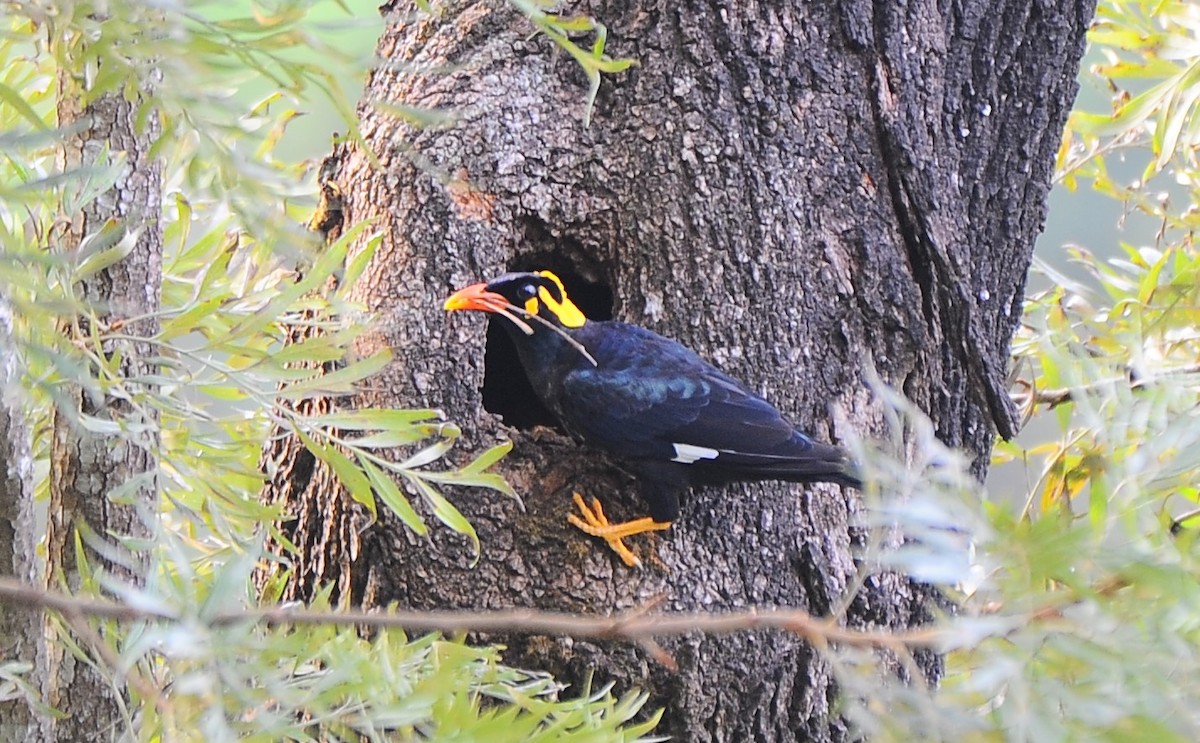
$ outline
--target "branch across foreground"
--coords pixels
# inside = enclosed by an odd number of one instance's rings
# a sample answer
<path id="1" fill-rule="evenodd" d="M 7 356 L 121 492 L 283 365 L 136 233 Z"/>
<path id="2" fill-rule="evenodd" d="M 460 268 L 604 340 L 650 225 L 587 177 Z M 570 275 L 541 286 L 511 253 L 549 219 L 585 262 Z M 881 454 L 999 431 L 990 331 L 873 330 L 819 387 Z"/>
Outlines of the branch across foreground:
<path id="1" fill-rule="evenodd" d="M 946 640 L 942 631 L 931 629 L 896 632 L 848 629 L 829 619 L 815 617 L 801 610 L 788 608 L 759 609 L 722 613 L 652 613 L 662 602 L 661 597 L 631 611 L 611 616 L 594 616 L 530 610 L 435 612 L 396 610 L 362 611 L 323 611 L 291 606 L 218 612 L 203 620 L 212 627 L 243 623 L 351 625 L 378 628 L 396 628 L 414 631 L 435 631 L 451 634 L 463 632 L 502 632 L 621 640 L 641 644 L 667 665 L 674 665 L 653 643 L 653 639 L 697 632 L 720 634 L 759 629 L 773 629 L 796 633 L 817 646 L 832 644 L 891 649 L 938 646 Z M 32 610 L 52 610 L 70 616 L 87 616 L 125 621 L 143 620 L 181 622 L 189 618 L 168 608 L 117 602 L 110 599 L 74 596 L 0 577 L 0 603 Z"/>
<path id="2" fill-rule="evenodd" d="M 638 608 L 611 616 L 584 615 L 526 609 L 491 611 L 428 611 L 394 610 L 350 611 L 312 610 L 296 604 L 218 612 L 201 619 L 146 602 L 142 606 L 104 598 L 76 596 L 44 589 L 7 578 L 0 578 L 0 604 L 31 611 L 51 610 L 62 614 L 78 635 L 104 656 L 106 646 L 96 637 L 88 637 L 87 617 L 126 621 L 197 622 L 216 627 L 238 624 L 351 626 L 441 633 L 451 635 L 469 632 L 559 636 L 621 641 L 637 645 L 658 663 L 673 671 L 678 669 L 674 659 L 655 640 L 697 632 L 714 635 L 764 629 L 795 633 L 819 649 L 835 645 L 890 650 L 904 658 L 914 649 L 929 648 L 942 652 L 962 639 L 951 627 L 930 627 L 905 631 L 861 630 L 843 627 L 830 618 L 819 618 L 797 608 L 751 609 L 733 612 L 653 613 L 666 597 L 658 596 Z M 1009 621 L 991 628 L 1001 636 L 1026 623 L 1062 621 L 1064 608 L 1078 603 L 1081 597 L 1066 594 L 1033 611 L 1007 617 Z M 1108 596 L 1129 585 L 1121 578 L 1103 580 L 1095 589 L 1097 595 Z M 981 614 L 997 617 L 1003 613 L 1003 605 L 991 604 L 982 607 Z"/>

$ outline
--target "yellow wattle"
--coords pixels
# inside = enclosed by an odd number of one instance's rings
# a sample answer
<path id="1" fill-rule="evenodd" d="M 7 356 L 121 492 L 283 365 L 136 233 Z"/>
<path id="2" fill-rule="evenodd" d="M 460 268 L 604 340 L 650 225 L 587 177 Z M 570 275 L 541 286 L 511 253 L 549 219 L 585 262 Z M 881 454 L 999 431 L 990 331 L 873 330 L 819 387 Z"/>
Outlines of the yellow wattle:
<path id="1" fill-rule="evenodd" d="M 586 317 L 568 297 L 561 281 L 556 275 L 549 271 L 542 271 L 538 274 L 556 283 L 563 302 L 557 302 L 545 287 L 539 288 L 539 298 L 551 312 L 555 314 L 562 325 L 573 328 L 581 327 L 588 321 Z M 532 298 L 526 304 L 526 310 L 536 312 L 537 300 Z M 532 310 L 529 304 L 533 305 Z"/>

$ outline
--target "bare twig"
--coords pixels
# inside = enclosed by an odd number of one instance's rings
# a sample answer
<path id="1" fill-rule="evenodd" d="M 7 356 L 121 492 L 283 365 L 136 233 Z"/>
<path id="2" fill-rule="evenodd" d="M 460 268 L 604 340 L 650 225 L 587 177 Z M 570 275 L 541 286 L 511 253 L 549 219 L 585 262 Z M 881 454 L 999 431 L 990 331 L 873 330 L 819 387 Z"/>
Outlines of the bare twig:
<path id="1" fill-rule="evenodd" d="M 599 365 L 595 359 L 580 342 L 575 339 L 563 329 L 535 313 L 509 302 L 501 302 L 498 297 L 495 301 L 485 298 L 479 301 L 490 310 L 505 317 L 516 325 L 527 335 L 531 335 L 535 332 L 532 327 L 517 317 L 515 313 L 519 313 L 527 319 L 535 321 L 543 325 L 551 331 L 559 335 L 589 361 L 594 367 Z"/>
<path id="2" fill-rule="evenodd" d="M 521 308 L 510 305 L 512 307 L 523 313 L 525 317 L 538 322 L 562 337 L 565 341 L 579 352 L 585 359 L 591 363 L 593 367 L 598 367 L 598 363 L 594 357 L 587 351 L 586 347 L 561 328 L 537 314 L 529 312 Z"/>
<path id="3" fill-rule="evenodd" d="M 1077 606 L 1090 595 L 1106 598 L 1111 597 L 1119 591 L 1129 586 L 1129 582 L 1124 578 L 1114 577 L 1105 579 L 1097 584 L 1092 590 L 1092 594 L 1082 595 L 1078 592 L 1064 592 L 1059 600 L 1033 610 L 1026 615 L 1030 622 L 1045 622 L 1063 620 L 1065 611 L 1068 607 Z M 990 602 L 980 607 L 979 614 L 984 615 L 1001 615 L 1005 610 L 1004 604 L 997 602 Z"/>
<path id="4" fill-rule="evenodd" d="M 1107 387 L 1121 379 L 1115 378 L 1072 388 L 1038 389 L 1036 383 L 1021 379 L 1016 382 L 1021 389 L 1011 394 L 1013 401 L 1022 406 L 1045 405 L 1052 409 L 1072 401 L 1079 395 L 1087 394 Z M 1163 370 L 1144 378 L 1124 378 L 1130 389 L 1135 391 L 1163 379 L 1200 375 L 1200 363 L 1196 363 Z"/>
<path id="5" fill-rule="evenodd" d="M 536 634 L 623 640 L 653 647 L 652 639 L 698 632 L 720 634 L 759 629 L 775 629 L 794 633 L 819 646 L 834 644 L 881 648 L 938 646 L 945 639 L 938 629 L 918 629 L 899 632 L 849 629 L 797 609 L 769 609 L 722 613 L 680 613 L 650 614 L 642 607 L 615 616 L 594 616 L 527 610 L 440 612 L 400 611 L 325 611 L 286 606 L 270 608 L 219 612 L 207 620 L 213 626 L 249 623 L 276 625 L 350 625 L 377 628 L 401 628 L 413 631 L 437 631 L 447 634 L 463 632 Z M 0 579 L 0 602 L 14 606 L 127 621 L 144 620 L 174 622 L 184 619 L 172 611 L 144 606 L 134 606 L 100 598 L 77 597 L 37 588 L 9 579 Z"/>
<path id="6" fill-rule="evenodd" d="M 532 327 L 519 318 L 504 306 L 494 305 L 494 311 L 508 319 L 520 328 L 527 336 L 531 335 L 535 332 Z"/>

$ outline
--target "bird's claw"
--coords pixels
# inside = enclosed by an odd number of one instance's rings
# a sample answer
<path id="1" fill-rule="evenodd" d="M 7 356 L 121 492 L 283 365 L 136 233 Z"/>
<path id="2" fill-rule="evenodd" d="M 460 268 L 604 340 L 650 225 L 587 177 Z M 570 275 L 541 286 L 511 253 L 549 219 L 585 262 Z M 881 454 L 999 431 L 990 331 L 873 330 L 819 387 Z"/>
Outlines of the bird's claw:
<path id="1" fill-rule="evenodd" d="M 628 567 L 641 567 L 641 561 L 622 542 L 625 537 L 652 531 L 664 530 L 671 526 L 671 522 L 659 522 L 648 517 L 616 524 L 609 522 L 598 499 L 594 498 L 590 507 L 579 493 L 573 493 L 573 500 L 584 518 L 571 514 L 567 518 L 575 526 L 590 535 L 604 539 L 611 549 L 618 554 Z"/>
<path id="2" fill-rule="evenodd" d="M 614 525 L 609 522 L 598 499 L 594 497 L 590 507 L 579 493 L 573 493 L 573 499 L 583 518 L 578 517 L 573 513 L 568 515 L 568 520 L 575 526 L 590 535 L 604 539 L 608 545 L 622 560 L 629 568 L 641 568 L 641 561 L 623 542 L 621 536 L 609 536 L 607 532 L 611 531 Z"/>

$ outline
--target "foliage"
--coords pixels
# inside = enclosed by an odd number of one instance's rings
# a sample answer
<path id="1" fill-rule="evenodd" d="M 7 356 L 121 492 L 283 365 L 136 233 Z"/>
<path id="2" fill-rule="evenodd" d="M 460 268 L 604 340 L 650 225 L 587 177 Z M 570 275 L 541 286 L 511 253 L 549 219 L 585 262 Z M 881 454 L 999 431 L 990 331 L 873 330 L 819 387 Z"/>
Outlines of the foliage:
<path id="1" fill-rule="evenodd" d="M 0 320 L 12 325 L 25 375 L 22 393 L 37 428 L 38 481 L 44 489 L 47 468 L 46 417 L 64 381 L 127 397 L 159 410 L 162 441 L 157 481 L 165 508 L 149 585 L 140 591 L 104 583 L 134 606 L 164 605 L 187 622 L 144 621 L 129 628 L 103 625 L 103 650 L 73 646 L 128 692 L 132 738 L 179 737 L 196 729 L 206 739 L 317 739 L 610 740 L 643 737 L 654 722 L 632 724 L 646 697 L 585 690 L 565 701 L 555 680 L 504 666 L 497 648 L 472 648 L 453 639 L 362 633 L 332 626 L 293 627 L 216 621 L 257 601 L 251 587 L 257 527 L 278 515 L 258 501 L 260 443 L 273 425 L 293 431 L 340 476 L 353 496 L 375 514 L 380 501 L 418 533 L 428 528 L 420 509 L 466 535 L 473 534 L 441 489 L 448 484 L 506 488 L 488 470 L 504 450 L 487 451 L 466 467 L 431 473 L 458 433 L 436 410 L 340 412 L 301 416 L 295 402 L 350 390 L 386 362 L 386 355 L 352 360 L 346 350 L 369 318 L 337 292 L 317 296 L 309 290 L 360 270 L 370 254 L 369 224 L 324 249 L 298 224 L 312 207 L 311 165 L 276 159 L 277 147 L 313 91 L 330 99 L 354 138 L 353 117 L 330 66 L 361 63 L 322 43 L 304 2 L 283 2 L 240 18 L 202 6 L 164 10 L 114 3 L 105 25 L 82 4 L 51 15 L 39 3 L 11 3 L 0 38 Z M 1083 276 L 1041 262 L 1055 287 L 1030 300 L 1014 349 L 1016 389 L 1030 426 L 1055 431 L 1050 439 L 1001 444 L 996 462 L 1025 466 L 1026 498 L 1013 505 L 973 486 L 962 462 L 938 442 L 930 423 L 900 397 L 878 388 L 892 421 L 891 452 L 859 451 L 871 478 L 863 566 L 903 572 L 940 587 L 953 607 L 931 627 L 862 644 L 829 644 L 820 649 L 839 677 L 845 716 L 872 740 L 1200 740 L 1200 597 L 1195 526 L 1187 519 L 1200 497 L 1200 426 L 1197 421 L 1200 261 L 1192 242 L 1200 177 L 1200 9 L 1168 0 L 1103 1 L 1090 39 L 1101 60 L 1083 78 L 1112 90 L 1112 110 L 1074 112 L 1058 157 L 1063 187 L 1095 189 L 1161 226 L 1152 244 L 1121 244 L 1121 257 L 1102 261 L 1080 247 L 1072 253 Z M 103 71 L 95 90 L 120 90 L 158 69 L 153 106 L 166 124 L 157 149 L 167 160 L 166 257 L 157 375 L 123 380 L 99 349 L 122 328 L 99 328 L 72 338 L 58 331 L 63 323 L 92 312 L 71 293 L 77 277 L 122 258 L 123 245 L 101 230 L 77 256 L 56 251 L 55 220 L 95 198 L 117 177 L 117 166 L 67 174 L 55 171 L 54 80 L 61 66 L 80 64 L 69 41 L 82 38 Z M 603 25 L 552 14 L 542 2 L 512 3 L 582 65 L 595 93 L 600 74 L 630 64 L 605 56 Z M 913 676 L 912 649 L 929 645 L 948 654 L 942 688 L 930 689 Z M 24 665 L 0 663 L 0 699 L 28 693 Z M 258 81 L 264 97 L 252 104 L 228 92 Z M 582 32 L 596 34 L 590 52 L 570 39 Z M 323 376 L 298 361 L 337 369 Z M 137 434 L 117 425 L 114 438 Z"/>
<path id="2" fill-rule="evenodd" d="M 304 401 L 352 391 L 389 361 L 387 352 L 355 359 L 350 350 L 372 319 L 338 292 L 313 291 L 334 283 L 345 288 L 367 263 L 377 242 L 368 225 L 353 225 L 329 247 L 301 225 L 313 208 L 313 163 L 280 159 L 277 148 L 305 105 L 320 99 L 340 115 L 348 137 L 358 136 L 343 80 L 364 73 L 370 57 L 349 55 L 322 41 L 328 28 L 312 16 L 332 14 L 315 1 L 286 0 L 234 9 L 224 5 L 7 2 L 0 43 L 0 318 L 11 327 L 22 375 L 21 389 L 0 391 L 21 401 L 34 427 L 38 491 L 44 498 L 49 477 L 49 431 L 52 411 L 130 445 L 145 445 L 136 425 L 85 416 L 60 392 L 68 382 L 155 412 L 138 420 L 157 422 L 156 470 L 149 473 L 163 504 L 150 550 L 155 568 L 144 589 L 133 589 L 92 571 L 95 581 L 135 605 L 168 605 L 188 623 L 97 624 L 98 634 L 64 617 L 56 638 L 88 662 L 104 666 L 115 687 L 129 694 L 125 734 L 137 739 L 176 738 L 198 729 L 206 740 L 454 737 L 464 740 L 633 740 L 653 724 L 629 725 L 646 700 L 636 692 L 617 700 L 608 690 L 574 690 L 567 700 L 555 680 L 503 666 L 498 648 L 470 648 L 459 641 L 381 632 L 369 640 L 345 628 L 213 624 L 215 612 L 255 604 L 251 578 L 263 529 L 281 515 L 259 500 L 261 446 L 273 427 L 293 432 L 340 477 L 351 495 L 374 517 L 380 503 L 418 533 L 428 530 L 421 511 L 479 543 L 443 487 L 481 487 L 516 496 L 490 468 L 508 449 L 501 444 L 464 466 L 438 470 L 460 432 L 437 409 L 310 412 Z M 131 240 L 110 224 L 86 238 L 78 252 L 62 250 L 60 223 L 97 199 L 122 176 L 123 155 L 107 152 L 107 165 L 71 173 L 57 170 L 56 81 L 59 75 L 85 76 L 88 100 L 113 92 L 144 100 L 138 119 L 159 118 L 162 133 L 153 146 L 165 163 L 163 296 L 158 331 L 151 339 L 130 337 L 125 321 L 106 326 L 74 293 L 77 280 L 125 258 Z M 154 373 L 127 379 L 105 349 L 112 340 L 149 341 L 154 349 Z M 0 699 L 34 694 L 22 663 L 0 665 Z M 77 644 L 81 632 L 103 644 Z M 260 100 L 247 100 L 247 90 L 263 90 Z"/>
<path id="3" fill-rule="evenodd" d="M 1117 257 L 1102 261 L 1080 247 L 1071 252 L 1080 277 L 1042 261 L 1038 267 L 1056 283 L 1053 289 L 1031 299 L 1014 351 L 1021 370 L 1026 415 L 1053 419 L 1063 434 L 1059 442 L 1002 453 L 1007 457 L 1018 453 L 1045 458 L 1046 466 L 1027 511 L 1061 510 L 1072 516 L 1088 516 L 1098 527 L 1108 518 L 1103 509 L 1123 491 L 1138 491 L 1162 522 L 1185 499 L 1195 502 L 1194 474 L 1200 458 L 1188 426 L 1194 405 L 1200 297 L 1196 281 L 1200 262 L 1193 244 L 1200 184 L 1200 10 L 1191 3 L 1160 2 L 1102 2 L 1090 39 L 1106 61 L 1093 66 L 1089 74 L 1113 91 L 1113 108 L 1105 113 L 1074 111 L 1060 153 L 1061 181 L 1070 188 L 1087 181 L 1095 191 L 1120 200 L 1127 214 L 1142 213 L 1160 225 L 1152 245 L 1118 244 Z M 1111 162 L 1122 167 L 1143 165 L 1141 173 L 1122 183 Z"/>
<path id="4" fill-rule="evenodd" d="M 558 701 L 564 687 L 545 674 L 509 668 L 501 664 L 501 648 L 473 646 L 431 635 L 411 639 L 396 631 L 382 631 L 368 639 L 354 627 L 333 624 L 268 626 L 250 621 L 225 621 L 244 612 L 255 562 L 253 551 L 200 570 L 205 555 L 188 553 L 185 545 L 174 543 L 170 558 L 173 574 L 152 592 L 127 594 L 126 602 L 183 618 L 179 621 L 145 621 L 132 629 L 110 648 L 139 705 L 139 719 L 129 723 L 139 737 L 198 730 L 203 740 L 369 740 L 586 741 L 639 739 L 655 722 L 631 723 L 646 701 L 646 694 L 634 692 L 615 699 L 608 688 L 582 691 L 567 703 Z M 324 595 L 313 602 L 314 609 L 329 609 Z"/>
<path id="5" fill-rule="evenodd" d="M 1152 244 L 1097 245 L 1094 252 L 1118 255 L 1107 261 L 1076 247 L 1070 270 L 1043 260 L 1038 267 L 1055 285 L 1030 299 L 1014 348 L 1015 392 L 1032 435 L 997 446 L 998 477 L 1025 482 L 1026 498 L 1015 503 L 969 488 L 946 487 L 946 464 L 955 461 L 922 431 L 921 417 L 900 401 L 892 401 L 927 457 L 943 462 L 916 485 L 885 456 L 878 467 L 882 493 L 909 493 L 909 503 L 886 510 L 916 539 L 889 559 L 942 580 L 958 609 L 928 632 L 947 653 L 947 677 L 937 692 L 897 684 L 877 685 L 876 656 L 834 655 L 846 685 L 849 715 L 876 740 L 1200 740 L 1200 583 L 1200 549 L 1187 517 L 1200 497 L 1200 364 L 1200 258 L 1193 243 L 1200 172 L 1200 8 L 1188 2 L 1104 0 L 1090 34 L 1094 64 L 1081 78 L 1113 93 L 1109 111 L 1074 111 L 1059 154 L 1060 182 L 1070 190 L 1087 186 L 1120 202 L 1113 221 L 1142 214 L 1159 227 Z"/>
<path id="6" fill-rule="evenodd" d="M 545 34 L 576 61 L 587 77 L 589 86 L 584 115 L 585 126 L 589 123 L 599 89 L 602 74 L 612 74 L 626 70 L 637 62 L 628 58 L 613 59 L 606 52 L 607 28 L 594 18 L 580 16 L 565 18 L 560 14 L 547 9 L 555 7 L 555 3 L 548 3 L 543 0 L 510 0 L 511 4 L 525 15 L 539 31 Z M 572 34 L 595 34 L 591 50 L 584 50 L 571 39 Z"/>

